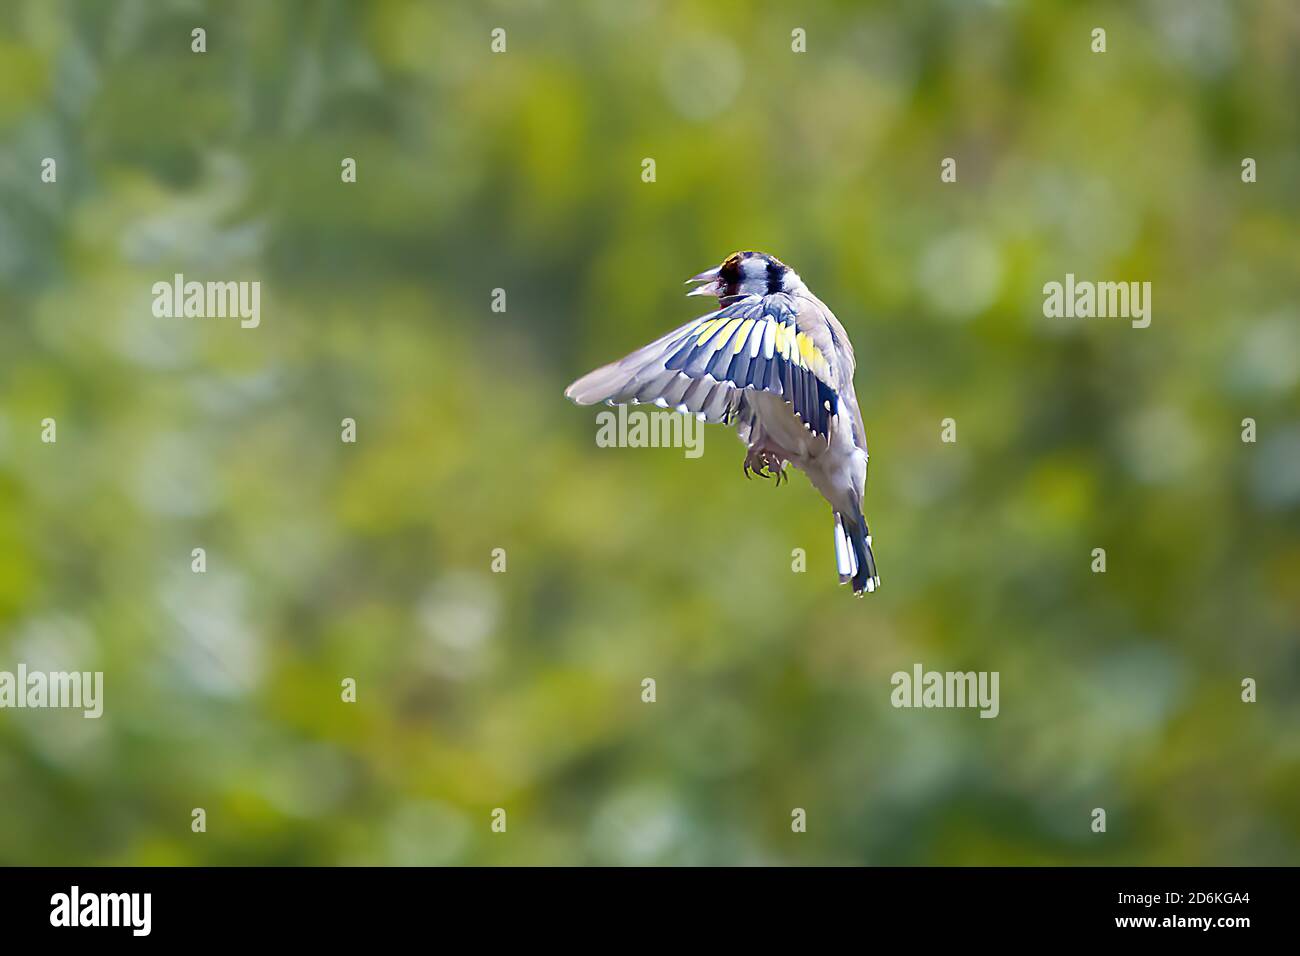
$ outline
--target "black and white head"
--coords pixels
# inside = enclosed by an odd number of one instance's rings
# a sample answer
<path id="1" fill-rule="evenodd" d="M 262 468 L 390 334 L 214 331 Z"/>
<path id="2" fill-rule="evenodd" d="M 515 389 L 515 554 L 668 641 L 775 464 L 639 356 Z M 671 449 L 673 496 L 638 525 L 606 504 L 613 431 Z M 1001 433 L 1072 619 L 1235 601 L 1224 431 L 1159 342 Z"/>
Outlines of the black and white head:
<path id="1" fill-rule="evenodd" d="M 721 298 L 740 295 L 770 295 L 780 293 L 792 294 L 803 288 L 802 281 L 796 272 L 773 256 L 758 251 L 744 251 L 732 254 L 719 266 L 691 278 L 687 283 L 701 283 L 698 287 L 690 291 L 688 295 L 712 295 Z"/>

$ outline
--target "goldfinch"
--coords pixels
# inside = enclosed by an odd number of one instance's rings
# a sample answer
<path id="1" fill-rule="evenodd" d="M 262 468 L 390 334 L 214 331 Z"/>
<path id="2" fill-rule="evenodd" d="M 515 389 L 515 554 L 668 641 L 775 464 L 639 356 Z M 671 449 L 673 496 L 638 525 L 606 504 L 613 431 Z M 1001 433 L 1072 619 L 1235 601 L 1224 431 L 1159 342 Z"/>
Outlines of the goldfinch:
<path id="1" fill-rule="evenodd" d="M 833 509 L 835 554 L 840 583 L 851 582 L 854 594 L 874 591 L 880 585 L 869 530 L 862 511 L 868 460 L 867 442 L 853 384 L 855 358 L 847 333 L 828 307 L 810 291 L 795 271 L 769 254 L 749 251 L 734 253 L 719 266 L 686 280 L 697 285 L 687 295 L 717 296 L 719 308 L 684 325 L 618 361 L 590 372 L 570 385 L 564 394 L 579 405 L 651 403 L 691 414 L 708 423 L 734 424 L 748 450 L 742 470 L 781 482 L 787 462 L 804 472 Z"/>

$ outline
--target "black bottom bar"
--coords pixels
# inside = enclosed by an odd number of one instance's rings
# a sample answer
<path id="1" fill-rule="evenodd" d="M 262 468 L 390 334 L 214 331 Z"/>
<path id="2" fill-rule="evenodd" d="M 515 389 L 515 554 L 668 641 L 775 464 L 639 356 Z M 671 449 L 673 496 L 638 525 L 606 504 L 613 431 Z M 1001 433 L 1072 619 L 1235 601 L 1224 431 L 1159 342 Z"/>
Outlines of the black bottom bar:
<path id="1" fill-rule="evenodd" d="M 538 943 L 561 934 L 565 940 L 608 940 L 610 920 L 658 938 L 667 931 L 690 930 L 695 939 L 721 934 L 733 942 L 787 928 L 823 934 L 841 927 L 859 938 L 921 932 L 927 942 L 950 937 L 986 941 L 1059 939 L 1096 936 L 1185 939 L 1193 934 L 1229 943 L 1243 933 L 1284 930 L 1296 875 L 1291 869 L 695 869 L 586 870 L 570 869 L 50 869 L 0 869 L 0 917 L 7 942 L 75 936 L 83 943 L 146 938 L 173 942 L 236 943 L 284 939 L 300 943 L 369 942 L 434 930 L 447 945 L 466 930 L 494 937 L 511 926 L 536 933 Z"/>

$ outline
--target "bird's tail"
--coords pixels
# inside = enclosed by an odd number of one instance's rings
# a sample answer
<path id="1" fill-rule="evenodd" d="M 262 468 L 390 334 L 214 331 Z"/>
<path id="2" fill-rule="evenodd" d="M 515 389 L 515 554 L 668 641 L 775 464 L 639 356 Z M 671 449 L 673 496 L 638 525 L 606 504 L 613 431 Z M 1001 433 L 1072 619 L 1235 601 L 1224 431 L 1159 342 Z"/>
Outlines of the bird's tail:
<path id="1" fill-rule="evenodd" d="M 879 587 L 880 581 L 872 548 L 870 531 L 859 507 L 855 503 L 852 515 L 835 512 L 835 546 L 837 567 L 840 583 L 851 581 L 854 594 L 874 591 Z"/>

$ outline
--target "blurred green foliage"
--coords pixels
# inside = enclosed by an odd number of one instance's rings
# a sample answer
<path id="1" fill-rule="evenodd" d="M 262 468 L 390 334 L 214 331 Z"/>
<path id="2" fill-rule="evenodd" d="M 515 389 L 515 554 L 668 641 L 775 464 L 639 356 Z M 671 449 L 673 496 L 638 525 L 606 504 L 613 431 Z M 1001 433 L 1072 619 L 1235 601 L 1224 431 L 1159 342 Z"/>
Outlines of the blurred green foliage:
<path id="1" fill-rule="evenodd" d="M 0 710 L 0 863 L 567 864 L 588 863 L 1295 864 L 1300 846 L 1300 404 L 1298 390 L 1300 8 L 1288 0 L 1155 2 L 621 2 L 7 2 L 0 26 L 0 667 L 104 670 L 106 715 Z M 698 314 L 680 282 L 745 247 L 780 255 L 834 308 L 853 338 L 873 464 L 867 499 L 884 589 L 859 602 L 835 582 L 829 509 L 801 477 L 781 489 L 742 480 L 736 436 L 711 428 L 700 460 L 675 450 L 597 449 L 594 414 L 561 398 L 567 382 Z M 1001 715 L 892 709 L 889 676 L 919 661 L 931 669 L 1000 671 Z M 262 325 L 153 317 L 149 288 L 173 275 L 262 281 Z M 1153 282 L 1153 322 L 1045 320 L 1041 286 L 1065 276 Z M 508 809 L 508 834 L 489 832 L 491 808 Z M 1259 703 L 1240 702 L 1241 678 L 1259 680 Z M 790 833 L 791 808 L 807 808 L 808 833 Z M 939 182 L 941 158 L 958 159 L 958 182 Z M 207 809 L 208 833 L 190 833 L 191 808 Z M 340 183 L 342 157 L 358 160 L 357 184 Z M 942 418 L 957 419 L 957 444 L 938 441 Z M 58 419 L 58 444 L 40 443 L 44 417 Z M 338 440 L 343 417 L 358 421 L 356 445 Z M 1094 806 L 1108 810 L 1108 833 L 1089 831 Z M 207 54 L 189 51 L 193 27 L 207 29 Z M 641 703 L 642 678 L 658 680 L 658 703 Z M 38 178 L 45 156 L 58 159 L 57 184 Z M 208 573 L 190 572 L 193 547 L 207 549 Z M 1094 547 L 1107 549 L 1107 574 L 1089 572 Z M 807 549 L 808 573 L 791 573 L 792 548 Z M 342 678 L 358 680 L 358 702 L 340 702 Z M 492 28 L 507 29 L 507 53 L 489 51 Z M 491 549 L 506 549 L 508 572 L 490 573 Z M 1240 181 L 1244 156 L 1258 161 L 1259 182 Z M 1095 26 L 1108 29 L 1108 52 L 1090 52 Z M 508 312 L 489 311 L 492 289 L 507 289 Z M 1258 443 L 1239 440 L 1244 417 L 1258 421 Z M 807 53 L 790 52 L 793 28 L 807 30 Z M 642 158 L 656 159 L 657 182 L 641 182 Z"/>

